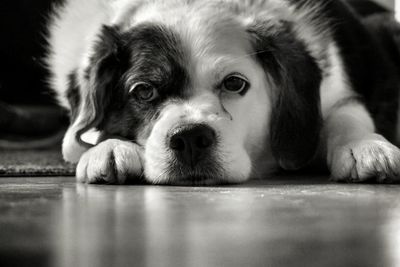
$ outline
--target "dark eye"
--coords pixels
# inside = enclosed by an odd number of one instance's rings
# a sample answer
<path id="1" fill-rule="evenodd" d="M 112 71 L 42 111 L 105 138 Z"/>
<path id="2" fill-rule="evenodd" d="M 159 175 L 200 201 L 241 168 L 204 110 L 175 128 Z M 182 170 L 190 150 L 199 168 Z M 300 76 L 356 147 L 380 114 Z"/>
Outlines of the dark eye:
<path id="1" fill-rule="evenodd" d="M 224 79 L 222 86 L 222 89 L 230 93 L 240 94 L 247 90 L 249 84 L 244 78 L 240 76 L 235 74 L 236 75 L 231 75 Z"/>
<path id="2" fill-rule="evenodd" d="M 135 83 L 131 88 L 129 92 L 132 93 L 134 93 L 139 99 L 143 101 L 150 102 L 156 99 L 159 95 L 157 89 L 153 86 L 151 84 L 143 82 L 137 82 L 139 83 Z"/>

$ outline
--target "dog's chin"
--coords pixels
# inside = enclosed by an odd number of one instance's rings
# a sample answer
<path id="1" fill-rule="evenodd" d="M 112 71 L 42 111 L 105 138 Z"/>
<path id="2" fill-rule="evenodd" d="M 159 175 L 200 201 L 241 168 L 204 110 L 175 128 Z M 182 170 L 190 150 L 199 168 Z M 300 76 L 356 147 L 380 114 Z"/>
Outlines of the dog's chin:
<path id="1" fill-rule="evenodd" d="M 230 178 L 223 174 L 217 173 L 213 175 L 208 173 L 204 174 L 199 173 L 197 174 L 174 174 L 172 173 L 162 179 L 159 179 L 156 181 L 149 179 L 151 183 L 160 185 L 183 186 L 215 186 L 220 185 L 218 186 L 238 184 L 243 182 L 243 179 L 238 179 Z"/>
<path id="2" fill-rule="evenodd" d="M 194 167 L 190 167 L 179 163 L 175 161 L 171 161 L 173 162 L 169 162 L 168 166 L 162 175 L 157 176 L 157 179 L 152 179 L 152 177 L 146 177 L 148 181 L 155 184 L 166 185 L 191 186 L 201 186 L 222 185 L 236 183 L 234 179 L 229 179 L 226 173 L 220 164 L 211 161 L 205 162 L 198 164 Z"/>
<path id="3" fill-rule="evenodd" d="M 222 183 L 223 170 L 220 166 L 216 161 L 207 160 L 198 163 L 192 167 L 188 166 L 176 161 L 169 162 L 168 175 L 168 183 L 174 185 L 213 185 Z"/>

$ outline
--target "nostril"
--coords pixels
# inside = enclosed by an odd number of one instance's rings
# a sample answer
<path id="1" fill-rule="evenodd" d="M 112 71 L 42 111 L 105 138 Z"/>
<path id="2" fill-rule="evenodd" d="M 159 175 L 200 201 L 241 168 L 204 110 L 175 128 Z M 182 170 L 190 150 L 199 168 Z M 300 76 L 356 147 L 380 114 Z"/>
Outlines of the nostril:
<path id="1" fill-rule="evenodd" d="M 184 139 L 179 136 L 172 136 L 170 140 L 170 144 L 169 145 L 171 149 L 178 151 L 184 151 L 185 149 L 185 143 Z"/>
<path id="2" fill-rule="evenodd" d="M 198 136 L 195 142 L 196 146 L 199 148 L 204 149 L 212 146 L 214 138 L 213 137 L 211 134 L 205 134 Z"/>

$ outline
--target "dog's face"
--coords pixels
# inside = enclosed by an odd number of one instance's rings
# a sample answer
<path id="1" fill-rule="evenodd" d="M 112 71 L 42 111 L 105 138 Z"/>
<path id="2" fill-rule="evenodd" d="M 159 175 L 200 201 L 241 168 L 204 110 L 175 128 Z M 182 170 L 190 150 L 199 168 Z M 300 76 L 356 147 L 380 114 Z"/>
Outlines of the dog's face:
<path id="1" fill-rule="evenodd" d="M 142 148 L 144 174 L 147 180 L 154 183 L 207 184 L 218 182 L 239 182 L 266 172 L 275 161 L 287 169 L 298 168 L 310 159 L 316 148 L 319 131 L 319 119 L 318 88 L 320 79 L 318 66 L 301 43 L 292 36 L 289 28 L 281 24 L 266 27 L 264 23 L 243 24 L 233 16 L 211 8 L 188 9 L 151 6 L 136 14 L 135 19 L 124 21 L 124 25 L 104 26 L 85 71 L 87 82 L 90 86 L 92 101 L 86 101 L 86 105 L 94 105 L 89 110 L 93 110 L 91 126 L 95 126 L 105 137 L 118 136 L 136 143 Z"/>

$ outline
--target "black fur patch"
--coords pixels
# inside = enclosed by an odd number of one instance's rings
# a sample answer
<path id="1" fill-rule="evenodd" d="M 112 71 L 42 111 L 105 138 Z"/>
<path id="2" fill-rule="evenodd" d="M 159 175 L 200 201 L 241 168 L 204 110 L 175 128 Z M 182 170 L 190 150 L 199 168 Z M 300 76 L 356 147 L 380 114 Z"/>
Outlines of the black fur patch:
<path id="1" fill-rule="evenodd" d="M 363 23 L 374 37 L 377 51 L 375 55 L 371 61 L 370 66 L 376 68 L 372 73 L 374 77 L 369 85 L 372 89 L 366 89 L 371 93 L 365 97 L 367 106 L 371 113 L 378 131 L 391 141 L 395 143 L 396 133 L 396 126 L 398 118 L 400 83 L 400 25 L 396 22 L 394 18 L 389 15 L 375 15 L 363 20 Z"/>
<path id="2" fill-rule="evenodd" d="M 95 53 L 91 60 L 92 64 L 87 71 L 87 76 L 90 83 L 94 85 L 92 91 L 98 119 L 97 128 L 110 135 L 117 135 L 135 141 L 139 132 L 150 125 L 158 113 L 161 106 L 167 99 L 176 98 L 181 98 L 185 96 L 185 90 L 188 86 L 189 77 L 184 67 L 185 61 L 182 46 L 174 33 L 165 27 L 151 24 L 144 24 L 135 27 L 126 32 L 121 32 L 118 28 L 104 27 L 98 43 L 95 49 Z M 158 90 L 159 98 L 152 102 L 145 102 L 135 95 L 135 92 L 129 93 L 131 86 L 137 82 L 145 82 L 154 86 Z"/>
<path id="3" fill-rule="evenodd" d="M 66 92 L 66 96 L 70 105 L 71 108 L 70 113 L 70 120 L 72 123 L 76 119 L 81 100 L 80 94 L 80 90 L 79 86 L 77 82 L 77 77 L 76 71 L 73 71 L 68 77 L 69 84 Z"/>
<path id="4" fill-rule="evenodd" d="M 308 52 L 305 45 L 301 41 L 296 39 L 291 31 L 290 24 L 283 22 L 278 25 L 260 22 L 248 30 L 254 36 L 254 45 L 257 55 L 267 74 L 271 76 L 278 87 L 273 102 L 270 130 L 271 147 L 275 157 L 283 168 L 291 170 L 300 168 L 307 164 L 313 157 L 318 147 L 322 121 L 320 113 L 320 99 L 319 90 L 322 77 L 322 73 L 315 60 Z"/>

